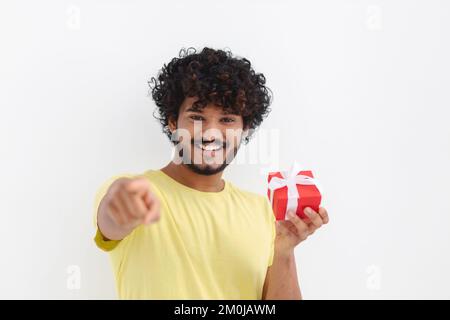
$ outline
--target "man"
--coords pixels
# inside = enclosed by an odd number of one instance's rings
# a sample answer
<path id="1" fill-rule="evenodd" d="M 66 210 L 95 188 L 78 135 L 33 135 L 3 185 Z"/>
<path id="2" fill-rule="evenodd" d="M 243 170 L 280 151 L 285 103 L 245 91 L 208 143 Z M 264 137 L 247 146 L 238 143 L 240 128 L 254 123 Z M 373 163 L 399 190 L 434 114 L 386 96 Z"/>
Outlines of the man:
<path id="1" fill-rule="evenodd" d="M 257 128 L 268 113 L 271 99 L 263 74 L 256 73 L 247 59 L 234 57 L 230 52 L 205 48 L 201 52 L 183 51 L 161 70 L 157 78 L 152 79 L 152 94 L 157 106 L 163 130 L 177 147 L 171 162 L 161 169 L 148 171 L 140 175 L 124 175 L 111 179 L 100 189 L 95 203 L 96 245 L 110 254 L 119 297 L 123 299 L 302 299 L 297 277 L 294 248 L 329 220 L 324 207 L 317 212 L 305 208 L 308 219 L 303 220 L 291 212 L 288 220 L 276 223 L 268 199 L 264 196 L 242 190 L 221 178 L 224 170 L 236 154 L 242 141 L 248 142 L 251 131 Z"/>

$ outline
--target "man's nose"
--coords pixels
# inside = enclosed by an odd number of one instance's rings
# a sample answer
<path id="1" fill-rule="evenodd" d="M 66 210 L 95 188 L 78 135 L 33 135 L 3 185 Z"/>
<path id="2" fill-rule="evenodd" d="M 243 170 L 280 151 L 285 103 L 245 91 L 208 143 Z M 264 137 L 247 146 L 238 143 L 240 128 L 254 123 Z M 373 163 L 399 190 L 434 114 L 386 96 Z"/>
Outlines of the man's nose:
<path id="1" fill-rule="evenodd" d="M 211 128 L 204 131 L 202 137 L 203 140 L 209 142 L 216 142 L 221 141 L 223 140 L 223 136 L 219 130 L 215 128 Z"/>
<path id="2" fill-rule="evenodd" d="M 203 124 L 203 128 L 202 136 L 204 141 L 223 141 L 224 137 L 223 133 L 220 128 L 219 124 L 218 124 L 214 122 L 208 122 L 210 123 Z"/>

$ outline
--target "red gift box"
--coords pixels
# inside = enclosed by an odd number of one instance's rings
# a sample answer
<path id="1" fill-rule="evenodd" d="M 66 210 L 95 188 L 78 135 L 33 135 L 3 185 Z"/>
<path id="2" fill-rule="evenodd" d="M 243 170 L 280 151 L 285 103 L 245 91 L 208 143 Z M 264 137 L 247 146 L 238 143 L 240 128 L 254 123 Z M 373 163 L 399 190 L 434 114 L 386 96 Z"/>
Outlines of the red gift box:
<path id="1" fill-rule="evenodd" d="M 303 219 L 308 218 L 304 213 L 305 207 L 309 207 L 318 212 L 322 196 L 317 183 L 311 171 L 305 170 L 301 170 L 298 166 L 294 164 L 290 171 L 284 172 L 273 172 L 269 173 L 268 180 L 269 187 L 268 190 L 268 196 L 271 203 L 276 220 L 285 220 L 286 218 L 287 209 L 295 210 L 297 215 Z"/>

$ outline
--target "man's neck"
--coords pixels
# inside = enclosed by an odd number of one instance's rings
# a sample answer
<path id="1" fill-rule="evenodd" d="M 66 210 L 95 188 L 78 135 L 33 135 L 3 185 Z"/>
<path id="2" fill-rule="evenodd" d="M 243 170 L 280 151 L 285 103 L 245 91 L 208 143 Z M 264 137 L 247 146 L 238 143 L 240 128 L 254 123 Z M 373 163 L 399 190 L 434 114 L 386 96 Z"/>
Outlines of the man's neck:
<path id="1" fill-rule="evenodd" d="M 161 171 L 180 183 L 188 187 L 195 189 L 199 191 L 208 192 L 219 192 L 223 190 L 225 184 L 221 177 L 222 177 L 222 172 L 217 173 L 212 175 L 202 175 L 194 172 L 184 165 L 181 164 L 177 165 L 172 160 L 170 163 L 161 169 Z"/>

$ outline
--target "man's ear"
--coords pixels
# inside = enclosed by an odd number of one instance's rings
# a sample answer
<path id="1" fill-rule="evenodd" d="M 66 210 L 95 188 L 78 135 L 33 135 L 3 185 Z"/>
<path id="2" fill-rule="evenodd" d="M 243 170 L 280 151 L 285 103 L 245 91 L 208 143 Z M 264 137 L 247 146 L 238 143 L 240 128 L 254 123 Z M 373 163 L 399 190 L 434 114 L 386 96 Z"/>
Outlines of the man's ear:
<path id="1" fill-rule="evenodd" d="M 250 133 L 249 129 L 250 130 L 249 126 L 245 126 L 244 125 L 242 134 L 244 137 L 250 134 Z"/>
<path id="2" fill-rule="evenodd" d="M 254 129 L 251 129 L 250 126 L 244 126 L 243 129 L 241 137 L 242 140 L 245 144 L 249 142 L 250 137 L 254 131 Z"/>
<path id="3" fill-rule="evenodd" d="M 177 126 L 177 119 L 175 119 L 172 117 L 171 116 L 168 120 L 168 127 L 169 129 L 172 133 L 176 130 Z"/>

